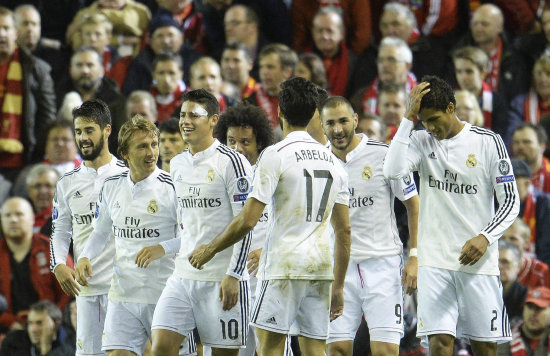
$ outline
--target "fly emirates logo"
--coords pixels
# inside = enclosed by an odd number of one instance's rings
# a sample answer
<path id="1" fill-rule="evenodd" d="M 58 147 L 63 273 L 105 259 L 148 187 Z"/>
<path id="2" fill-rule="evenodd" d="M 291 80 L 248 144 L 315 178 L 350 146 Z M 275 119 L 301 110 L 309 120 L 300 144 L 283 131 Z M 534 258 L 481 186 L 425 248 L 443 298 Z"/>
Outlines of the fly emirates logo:
<path id="1" fill-rule="evenodd" d="M 185 209 L 194 208 L 215 208 L 220 207 L 222 203 L 220 198 L 201 198 L 200 195 L 201 188 L 192 186 L 189 186 L 188 190 L 189 196 L 183 197 L 179 197 L 179 203 L 181 207 Z"/>
<path id="2" fill-rule="evenodd" d="M 478 193 L 478 186 L 474 184 L 475 185 L 466 184 L 458 182 L 458 174 L 445 169 L 444 174 L 444 180 L 439 180 L 435 178 L 431 175 L 428 176 L 429 182 L 429 187 L 444 191 L 451 193 L 462 194 L 474 195 Z"/>
<path id="3" fill-rule="evenodd" d="M 141 219 L 136 217 L 126 216 L 123 224 L 127 226 L 120 227 L 113 224 L 113 233 L 115 237 L 120 238 L 136 239 L 153 238 L 157 238 L 161 235 L 159 229 L 152 229 L 148 228 L 140 227 L 140 223 Z"/>
<path id="4" fill-rule="evenodd" d="M 359 195 L 355 196 L 355 188 L 351 187 L 348 188 L 350 197 L 349 200 L 349 208 L 357 208 L 371 206 L 374 204 L 374 198 L 371 196 L 363 196 Z"/>

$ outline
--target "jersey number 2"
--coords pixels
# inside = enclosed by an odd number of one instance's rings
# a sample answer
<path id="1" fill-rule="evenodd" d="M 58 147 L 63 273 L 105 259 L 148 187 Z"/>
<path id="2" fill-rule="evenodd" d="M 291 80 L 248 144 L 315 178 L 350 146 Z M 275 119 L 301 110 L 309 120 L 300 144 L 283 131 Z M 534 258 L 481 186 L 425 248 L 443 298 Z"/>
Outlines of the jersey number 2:
<path id="1" fill-rule="evenodd" d="M 316 178 L 326 179 L 327 180 L 324 188 L 318 211 L 316 217 L 315 222 L 321 222 L 326 209 L 327 204 L 329 196 L 331 185 L 332 187 L 333 178 L 329 170 L 313 170 L 313 178 L 308 170 L 304 169 L 303 171 L 306 182 L 306 200 L 307 204 L 306 213 L 306 221 L 312 221 L 312 211 L 313 179 Z"/>

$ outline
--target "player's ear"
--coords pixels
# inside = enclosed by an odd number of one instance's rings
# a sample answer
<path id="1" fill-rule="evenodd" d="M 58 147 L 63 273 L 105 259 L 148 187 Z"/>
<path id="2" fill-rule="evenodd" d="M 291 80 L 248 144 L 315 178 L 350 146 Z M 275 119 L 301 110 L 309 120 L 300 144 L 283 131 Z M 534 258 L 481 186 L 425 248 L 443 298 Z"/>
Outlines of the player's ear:
<path id="1" fill-rule="evenodd" d="M 451 102 L 450 101 L 447 107 L 446 112 L 449 114 L 453 114 L 455 111 L 455 105 Z"/>
<path id="2" fill-rule="evenodd" d="M 210 124 L 212 128 L 215 127 L 219 120 L 219 115 L 217 114 L 213 114 L 215 115 L 210 116 Z"/>

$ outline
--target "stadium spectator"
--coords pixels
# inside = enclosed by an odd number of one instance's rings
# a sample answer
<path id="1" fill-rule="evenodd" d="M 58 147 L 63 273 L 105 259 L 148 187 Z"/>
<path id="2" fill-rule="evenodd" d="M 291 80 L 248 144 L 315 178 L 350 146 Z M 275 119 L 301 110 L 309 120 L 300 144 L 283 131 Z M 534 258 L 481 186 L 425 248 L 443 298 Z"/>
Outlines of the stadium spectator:
<path id="1" fill-rule="evenodd" d="M 167 172 L 170 172 L 170 160 L 175 156 L 187 148 L 187 145 L 183 139 L 179 128 L 178 119 L 172 118 L 159 124 L 159 129 L 160 133 L 159 140 L 159 148 L 160 168 Z"/>
<path id="2" fill-rule="evenodd" d="M 28 316 L 26 330 L 13 330 L 7 335 L 0 348 L 0 356 L 33 356 L 37 355 L 58 356 L 71 356 L 75 354 L 75 346 L 71 343 L 67 343 L 62 340 L 62 314 L 59 308 L 54 304 L 47 300 L 41 300 L 31 305 Z"/>
<path id="3" fill-rule="evenodd" d="M 220 113 L 223 113 L 228 107 L 237 106 L 237 101 L 233 98 L 226 95 L 221 92 L 222 86 L 221 67 L 212 57 L 202 57 L 192 64 L 191 69 L 191 74 L 190 85 L 193 90 L 204 89 L 206 90 L 216 97 L 219 103 L 220 109 Z"/>
<path id="4" fill-rule="evenodd" d="M 455 98 L 457 103 L 456 108 L 457 117 L 462 120 L 467 122 L 473 125 L 479 126 L 483 126 L 484 122 L 483 114 L 480 108 L 476 98 L 474 94 L 466 90 L 459 90 L 455 92 Z"/>
<path id="5" fill-rule="evenodd" d="M 403 85 L 392 82 L 388 82 L 380 85 L 378 93 L 377 104 L 377 112 L 379 116 L 383 118 L 387 128 L 386 131 L 386 137 L 381 141 L 391 141 L 393 138 L 406 112 L 406 98 L 407 96 L 406 89 Z"/>
<path id="6" fill-rule="evenodd" d="M 75 141 L 72 123 L 65 120 L 54 120 L 48 127 L 46 132 L 47 140 L 46 138 L 45 157 L 43 163 L 49 164 L 58 171 L 60 175 L 64 174 L 79 166 L 83 160 L 78 156 Z"/>
<path id="7" fill-rule="evenodd" d="M 531 183 L 536 191 L 550 193 L 550 160 L 543 155 L 546 148 L 548 137 L 544 129 L 540 126 L 536 126 L 530 123 L 523 123 L 515 130 L 512 136 L 512 152 L 513 156 L 526 162 L 530 167 L 532 174 Z"/>
<path id="8" fill-rule="evenodd" d="M 515 325 L 521 318 L 522 306 L 527 293 L 528 287 L 521 284 L 518 279 L 518 274 L 520 269 L 521 257 L 520 251 L 513 245 L 504 240 L 498 242 L 499 248 L 499 260 L 500 280 L 502 284 L 503 298 L 509 320 L 511 325 Z"/>
<path id="9" fill-rule="evenodd" d="M 157 121 L 157 111 L 155 98 L 151 94 L 150 92 L 142 90 L 135 91 L 128 97 L 126 107 L 126 118 L 130 119 L 137 114 L 141 115 L 145 119 L 154 123 L 158 122 Z"/>
<path id="10" fill-rule="evenodd" d="M 157 122 L 162 122 L 167 120 L 171 117 L 177 117 L 179 107 L 181 104 L 181 96 L 188 89 L 183 81 L 183 64 L 180 56 L 172 52 L 166 52 L 158 55 L 153 62 L 153 82 L 150 91 L 155 100 L 157 116 Z"/>
<path id="11" fill-rule="evenodd" d="M 310 81 L 320 87 L 326 90 L 329 86 L 328 82 L 325 68 L 323 62 L 319 56 L 313 53 L 300 54 L 298 62 L 296 66 L 295 75 L 297 77 L 301 77 Z"/>
<path id="12" fill-rule="evenodd" d="M 387 136 L 386 125 L 383 119 L 380 116 L 370 113 L 360 115 L 358 118 L 358 122 L 356 130 L 356 133 L 362 133 L 375 140 L 380 141 L 384 141 L 386 136 Z"/>
<path id="13" fill-rule="evenodd" d="M 0 133 L 0 173 L 10 180 L 14 180 L 19 172 L 25 165 L 41 161 L 44 156 L 45 137 L 44 132 L 48 122 L 55 118 L 55 95 L 49 67 L 45 62 L 33 56 L 26 48 L 17 46 L 16 41 L 17 34 L 14 15 L 10 10 L 0 6 L 0 27 L 5 28 L 0 34 L 0 82 L 5 83 L 10 77 L 10 85 L 2 91 L 0 113 L 1 128 Z"/>
<path id="14" fill-rule="evenodd" d="M 48 238 L 40 234 L 33 234 L 33 214 L 31 204 L 22 198 L 16 197 L 7 200 L 2 206 L 1 212 L 2 228 L 4 239 L 0 240 L 0 294 L 4 295 L 7 300 L 8 307 L 6 311 L 0 315 L 0 329 L 24 329 L 24 318 L 30 306 L 37 301 L 46 299 L 55 303 L 60 309 L 64 308 L 70 298 L 62 292 L 53 274 L 48 269 L 50 251 Z M 72 260 L 69 255 L 68 262 L 72 267 Z"/>
<path id="15" fill-rule="evenodd" d="M 508 242 L 516 247 L 520 253 L 521 257 L 520 264 L 520 269 L 518 275 L 518 282 L 530 288 L 535 288 L 541 286 L 550 286 L 550 270 L 548 265 L 535 258 L 533 253 L 530 253 L 530 229 L 521 218 L 517 218 L 514 222 L 503 234 L 502 239 Z"/>
<path id="16" fill-rule="evenodd" d="M 59 172 L 52 166 L 45 164 L 36 164 L 31 168 L 26 176 L 26 186 L 27 194 L 33 206 L 34 212 L 34 216 L 33 233 L 39 233 L 50 238 L 52 230 L 52 205 L 56 183 L 60 176 Z"/>
<path id="17" fill-rule="evenodd" d="M 226 45 L 221 57 L 221 70 L 224 81 L 233 84 L 239 90 L 241 99 L 246 99 L 259 89 L 259 83 L 250 74 L 254 63 L 245 45 L 237 42 L 231 42 Z"/>

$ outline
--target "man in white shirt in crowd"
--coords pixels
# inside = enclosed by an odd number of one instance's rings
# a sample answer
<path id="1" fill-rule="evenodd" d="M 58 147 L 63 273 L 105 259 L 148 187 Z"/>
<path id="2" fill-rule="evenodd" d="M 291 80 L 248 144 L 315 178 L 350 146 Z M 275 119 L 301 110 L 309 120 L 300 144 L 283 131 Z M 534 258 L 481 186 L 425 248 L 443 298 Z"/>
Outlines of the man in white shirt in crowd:
<path id="1" fill-rule="evenodd" d="M 350 259 L 344 286 L 344 299 L 345 307 L 343 315 L 330 324 L 329 350 L 331 355 L 353 355 L 353 341 L 364 313 L 369 329 L 372 356 L 398 355 L 400 340 L 403 335 L 403 299 L 401 283 L 401 277 L 403 247 L 399 237 L 393 205 L 395 197 L 402 201 L 407 209 L 412 253 L 403 272 L 403 280 L 407 282 L 407 291 L 411 292 L 416 286 L 417 261 L 415 256 L 419 201 L 415 183 L 411 173 L 399 180 L 387 180 L 383 174 L 383 163 L 388 148 L 387 144 L 372 139 L 362 134 L 355 134 L 358 118 L 351 105 L 345 98 L 336 96 L 325 101 L 321 109 L 321 119 L 325 133 L 330 142 L 331 151 L 340 161 L 348 175 L 349 206 L 352 236 Z"/>
<path id="2" fill-rule="evenodd" d="M 105 323 L 102 349 L 112 355 L 122 356 L 141 355 L 145 349 L 147 340 L 151 335 L 151 324 L 155 306 L 167 279 L 172 274 L 174 267 L 174 257 L 180 244 L 176 194 L 169 174 L 156 167 L 159 153 L 158 142 L 159 132 L 155 125 L 142 117 L 136 116 L 121 127 L 118 139 L 118 153 L 129 167 L 129 170 L 106 179 L 100 192 L 95 214 L 94 228 L 79 258 L 76 269 L 76 279 L 83 286 L 88 285 L 88 279 L 93 280 L 93 270 L 90 261 L 102 253 L 112 234 L 114 238 L 115 252 L 111 285 Z"/>
<path id="3" fill-rule="evenodd" d="M 257 223 L 267 204 L 272 204 L 272 226 L 261 256 L 258 277 L 263 282 L 257 287 L 256 298 L 250 322 L 256 327 L 260 344 L 260 356 L 283 355 L 288 332 L 293 323 L 297 328 L 300 338 L 300 348 L 303 355 L 324 355 L 330 320 L 342 315 L 343 306 L 343 284 L 349 257 L 350 235 L 347 182 L 347 176 L 334 155 L 306 132 L 306 128 L 316 109 L 317 87 L 303 78 L 293 78 L 283 83 L 279 98 L 279 117 L 282 123 L 284 141 L 266 148 L 259 157 L 255 173 L 253 190 L 242 211 L 223 232 L 207 245 L 202 245 L 189 256 L 190 263 L 197 268 L 208 268 L 216 254 L 242 239 Z M 329 221 L 335 231 L 334 264 L 330 244 Z"/>
<path id="4" fill-rule="evenodd" d="M 184 141 L 189 144 L 189 148 L 173 158 L 170 164 L 170 174 L 175 185 L 183 230 L 180 252 L 177 258 L 174 273 L 168 280 L 156 308 L 153 321 L 153 355 L 177 355 L 177 350 L 185 335 L 196 327 L 202 344 L 212 348 L 212 355 L 237 356 L 240 348 L 245 348 L 248 330 L 249 306 L 249 290 L 246 263 L 252 234 L 248 234 L 246 238 L 231 249 L 224 249 L 205 269 L 199 270 L 189 264 L 188 256 L 196 247 L 209 242 L 222 231 L 225 227 L 241 210 L 251 187 L 251 167 L 245 157 L 213 138 L 213 130 L 219 118 L 219 104 L 216 98 L 205 89 L 186 92 L 182 97 L 182 104 L 179 123 Z"/>
<path id="5" fill-rule="evenodd" d="M 58 181 L 53 202 L 53 230 L 50 241 L 51 251 L 51 267 L 65 294 L 76 296 L 77 310 L 77 336 L 76 355 L 105 355 L 101 350 L 103 329 L 107 307 L 107 295 L 111 279 L 114 254 L 114 245 L 111 241 L 100 255 L 92 263 L 95 277 L 89 281 L 88 286 L 81 286 L 75 280 L 74 270 L 66 265 L 66 259 L 72 239 L 74 256 L 78 260 L 93 229 L 92 224 L 94 217 L 100 189 L 107 177 L 127 171 L 127 167 L 109 152 L 108 138 L 111 133 L 111 118 L 109 109 L 105 103 L 97 99 L 85 102 L 73 111 L 73 117 L 76 145 L 83 160 L 83 164 L 64 175 Z"/>
<path id="6" fill-rule="evenodd" d="M 421 83 L 411 91 L 407 104 L 407 112 L 390 146 L 384 165 L 384 175 L 391 179 L 402 179 L 414 171 L 419 171 L 421 186 L 418 243 L 418 337 L 429 337 L 430 355 L 452 355 L 454 338 L 468 338 L 474 354 L 488 356 L 496 355 L 496 342 L 509 341 L 511 335 L 509 323 L 502 299 L 502 289 L 498 277 L 498 246 L 496 242 L 517 216 L 519 209 L 519 198 L 510 161 L 501 137 L 489 130 L 473 126 L 458 119 L 455 113 L 455 100 L 453 90 L 445 81 L 433 76 L 426 76 Z M 427 131 L 411 131 L 417 116 Z M 494 193 L 499 203 L 498 211 L 494 212 Z"/>

